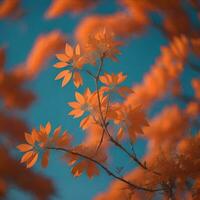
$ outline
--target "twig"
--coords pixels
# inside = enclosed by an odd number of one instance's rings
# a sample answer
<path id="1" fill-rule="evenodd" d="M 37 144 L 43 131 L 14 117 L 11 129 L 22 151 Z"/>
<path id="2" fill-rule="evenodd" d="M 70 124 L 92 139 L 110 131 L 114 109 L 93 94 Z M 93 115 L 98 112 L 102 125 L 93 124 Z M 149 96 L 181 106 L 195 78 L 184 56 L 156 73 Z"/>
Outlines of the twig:
<path id="1" fill-rule="evenodd" d="M 104 128 L 103 130 L 100 141 L 97 147 L 95 155 L 96 153 L 97 155 L 97 153 L 101 146 L 102 145 L 105 133 L 105 132 Z"/>
<path id="2" fill-rule="evenodd" d="M 87 72 L 91 77 L 95 79 L 96 78 L 95 75 L 91 74 L 93 73 L 88 70 L 86 70 L 86 74 Z"/>
<path id="3" fill-rule="evenodd" d="M 97 147 L 96 154 L 100 148 L 102 143 L 103 143 L 103 141 L 105 134 L 105 129 L 103 129 L 102 135 L 99 143 Z M 108 95 L 108 102 L 106 108 L 105 116 L 104 121 L 106 121 L 107 117 L 108 109 L 109 109 L 110 95 Z M 107 127 L 109 123 L 107 121 L 106 125 Z"/>
<path id="4" fill-rule="evenodd" d="M 110 176 L 111 176 L 116 179 L 122 182 L 127 184 L 135 189 L 142 190 L 148 192 L 154 192 L 161 191 L 164 189 L 153 189 L 147 188 L 140 186 L 137 185 L 132 183 L 125 179 L 115 174 L 105 166 L 101 163 L 94 159 L 88 156 L 72 150 L 64 148 L 56 147 L 47 147 L 47 149 L 62 151 L 73 155 L 79 156 L 92 162 L 96 164 L 100 167 Z"/>
<path id="5" fill-rule="evenodd" d="M 188 103 L 194 101 L 199 102 L 199 100 L 192 96 L 184 95 L 186 94 L 179 94 L 175 96 L 175 97 L 185 103 Z"/>
<path id="6" fill-rule="evenodd" d="M 193 70 L 199 73 L 200 73 L 200 66 L 198 66 L 190 62 L 189 63 L 189 67 Z"/>
<path id="7" fill-rule="evenodd" d="M 143 163 L 141 163 L 139 159 L 130 153 L 129 154 L 128 150 L 119 143 L 112 137 L 107 128 L 107 125 L 104 119 L 101 106 L 100 94 L 99 91 L 99 85 L 98 85 L 100 73 L 102 69 L 104 61 L 104 56 L 100 58 L 100 64 L 96 75 L 95 82 L 96 89 L 97 93 L 98 105 L 99 106 L 100 118 L 102 126 L 102 127 L 105 131 L 109 137 L 111 142 L 114 144 L 124 152 L 133 160 L 141 167 L 146 170 L 150 171 L 157 175 L 160 175 L 160 173 L 149 170 Z"/>

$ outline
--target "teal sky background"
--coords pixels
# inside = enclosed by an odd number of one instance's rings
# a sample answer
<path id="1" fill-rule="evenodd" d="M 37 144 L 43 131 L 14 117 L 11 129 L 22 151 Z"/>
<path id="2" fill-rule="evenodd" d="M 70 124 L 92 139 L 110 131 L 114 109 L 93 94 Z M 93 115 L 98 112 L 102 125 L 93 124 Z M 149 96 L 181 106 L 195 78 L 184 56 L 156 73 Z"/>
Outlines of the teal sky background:
<path id="1" fill-rule="evenodd" d="M 27 14 L 23 18 L 17 21 L 9 20 L 0 21 L 0 44 L 7 47 L 7 59 L 6 66 L 7 70 L 12 69 L 13 66 L 24 62 L 34 43 L 36 37 L 43 33 L 47 33 L 53 30 L 58 29 L 62 31 L 68 35 L 73 36 L 74 29 L 83 17 L 95 13 L 101 14 L 114 12 L 120 9 L 113 0 L 109 2 L 105 0 L 101 1 L 98 7 L 90 10 L 79 15 L 67 14 L 65 16 L 52 20 L 45 20 L 43 16 L 47 8 L 50 4 L 50 0 L 44 0 L 40 1 L 30 0 L 26 1 L 24 0 L 23 5 Z M 76 142 L 80 142 L 84 135 L 79 128 L 79 120 L 74 120 L 67 115 L 70 110 L 66 103 L 73 100 L 75 88 L 71 83 L 63 89 L 59 81 L 54 81 L 57 71 L 52 67 L 57 59 L 52 59 L 47 65 L 46 69 L 40 73 L 38 77 L 27 86 L 33 90 L 37 95 L 37 99 L 29 109 L 23 113 L 20 113 L 21 117 L 25 119 L 31 128 L 38 127 L 40 123 L 44 124 L 50 121 L 55 129 L 58 125 L 62 125 L 63 129 L 67 129 L 74 137 Z M 160 54 L 160 46 L 168 43 L 156 29 L 150 29 L 141 37 L 137 38 L 133 38 L 126 43 L 121 49 L 123 54 L 119 56 L 120 63 L 107 62 L 105 68 L 109 68 L 115 72 L 122 71 L 126 74 L 128 74 L 127 85 L 131 85 L 142 80 L 143 74 L 148 71 L 158 55 Z M 51 178 L 54 182 L 58 194 L 51 199 L 54 200 L 62 200 L 69 199 L 78 200 L 80 199 L 89 200 L 97 194 L 106 190 L 111 180 L 105 173 L 101 173 L 101 175 L 90 180 L 84 175 L 78 178 L 74 178 L 70 172 L 70 168 L 63 162 L 59 158 L 59 152 L 53 152 L 50 160 L 49 167 L 45 170 L 40 167 L 39 162 L 32 170 L 40 172 Z M 16 188 L 12 188 L 9 195 L 9 199 L 13 200 L 17 199 L 28 200 L 33 198 L 30 195 L 22 192 Z M 112 149 L 110 153 L 113 155 L 113 168 L 127 162 L 127 157 L 119 152 Z M 138 141 L 136 151 L 140 156 L 145 152 L 144 141 Z M 134 166 L 127 164 L 127 170 Z M 89 87 L 93 83 L 89 80 Z M 115 162 L 116 159 L 119 163 Z"/>

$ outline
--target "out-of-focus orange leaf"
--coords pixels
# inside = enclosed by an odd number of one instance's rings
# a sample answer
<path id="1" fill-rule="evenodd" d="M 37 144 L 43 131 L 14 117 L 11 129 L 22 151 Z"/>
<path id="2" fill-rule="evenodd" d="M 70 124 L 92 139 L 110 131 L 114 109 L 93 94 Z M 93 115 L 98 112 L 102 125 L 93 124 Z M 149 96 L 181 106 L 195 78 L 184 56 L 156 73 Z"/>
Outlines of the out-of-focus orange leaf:
<path id="1" fill-rule="evenodd" d="M 23 137 L 23 134 L 20 134 L 28 130 L 28 127 L 26 123 L 21 119 L 15 116 L 12 116 L 7 114 L 3 112 L 0 112 L 0 122 L 1 120 L 0 127 L 0 133 L 1 135 L 6 134 L 7 138 L 9 138 L 10 141 L 14 142 L 14 143 L 18 141 L 22 141 Z"/>
<path id="2" fill-rule="evenodd" d="M 48 166 L 49 158 L 50 150 L 47 150 L 43 153 L 42 158 L 42 162 L 41 160 L 42 164 L 42 167 L 45 168 Z"/>
<path id="3" fill-rule="evenodd" d="M 5 63 L 6 58 L 5 49 L 4 48 L 0 48 L 0 73 L 2 69 L 3 70 Z"/>
<path id="4" fill-rule="evenodd" d="M 99 175 L 99 171 L 96 165 L 92 162 L 84 160 L 85 161 L 82 161 L 78 163 L 74 166 L 73 166 L 72 170 L 72 174 L 75 176 L 80 176 L 85 170 L 89 178 L 93 178 L 91 177 Z"/>
<path id="5" fill-rule="evenodd" d="M 0 168 L 0 173 L 1 181 L 0 185 L 4 183 L 5 188 L 5 193 L 7 193 L 10 188 L 14 185 L 22 190 L 34 195 L 35 198 L 40 199 L 49 199 L 55 192 L 54 186 L 52 181 L 41 174 L 33 172 L 21 165 L 19 165 L 19 161 L 15 160 L 9 153 L 8 149 L 3 148 L 3 146 L 1 146 L 0 151 L 0 162 L 2 163 Z M 28 176 L 31 180 L 31 184 L 30 182 L 27 178 Z M 3 163 L 6 163 L 5 166 Z"/>
<path id="6" fill-rule="evenodd" d="M 193 79 L 192 81 L 192 85 L 194 89 L 196 98 L 199 99 L 200 99 L 200 79 Z"/>
<path id="7" fill-rule="evenodd" d="M 130 105 L 134 104 L 139 105 L 137 104 L 142 104 L 145 109 L 149 108 L 152 103 L 159 99 L 164 98 L 166 93 L 170 88 L 170 84 L 177 83 L 175 82 L 179 77 L 184 69 L 184 65 L 188 56 L 189 52 L 189 43 L 187 38 L 183 36 L 176 38 L 167 46 L 161 48 L 161 55 L 157 58 L 156 63 L 152 66 L 151 70 L 144 75 L 143 79 L 143 83 L 134 85 L 132 89 L 135 93 L 127 98 L 125 104 Z"/>
<path id="8" fill-rule="evenodd" d="M 22 145 L 18 145 L 17 148 L 18 149 L 22 152 L 25 152 L 30 150 L 34 148 L 30 145 L 28 144 L 20 144 Z"/>
<path id="9" fill-rule="evenodd" d="M 1 19 L 11 16 L 19 9 L 20 1 L 21 0 L 2 0 L 0 3 L 0 19 Z"/>
<path id="10" fill-rule="evenodd" d="M 143 134 L 143 129 L 142 131 L 143 126 L 149 126 L 148 122 L 147 122 L 145 114 L 141 107 L 142 106 L 132 107 L 134 108 L 123 106 L 124 105 L 119 105 L 120 109 L 118 111 L 118 117 L 115 121 L 115 123 L 119 125 L 119 130 L 117 136 L 118 138 L 120 135 L 124 135 L 122 134 L 127 133 L 131 141 L 134 142 L 136 138 L 136 134 Z"/>
<path id="11" fill-rule="evenodd" d="M 76 29 L 75 34 L 76 37 L 80 44 L 83 44 L 87 42 L 88 36 L 92 34 L 95 30 L 97 30 L 105 28 L 112 31 L 116 36 L 119 36 L 125 38 L 129 37 L 132 35 L 136 35 L 144 30 L 144 28 L 148 23 L 149 25 L 149 21 L 145 19 L 144 21 L 140 19 L 137 15 L 135 17 L 132 13 L 122 12 L 124 11 L 120 12 L 117 12 L 113 14 L 107 15 L 96 15 L 85 17 L 79 24 Z M 123 23 L 120 22 L 124 21 L 123 22 Z"/>
<path id="12" fill-rule="evenodd" d="M 189 116 L 194 117 L 198 117 L 198 116 L 200 113 L 200 103 L 196 102 L 192 102 L 188 103 L 188 104 L 186 108 L 186 112 Z"/>
<path id="13" fill-rule="evenodd" d="M 62 49 L 64 48 L 65 41 L 65 37 L 60 31 L 56 30 L 49 33 L 40 35 L 36 40 L 34 44 L 30 53 L 29 54 L 27 59 L 25 63 L 25 68 L 21 71 L 26 74 L 30 80 L 31 79 L 34 78 L 45 66 L 45 65 L 50 58 L 56 53 Z"/>
<path id="14" fill-rule="evenodd" d="M 46 12 L 45 15 L 46 18 L 49 19 L 60 17 L 62 15 L 68 12 L 79 12 L 91 7 L 95 5 L 97 1 L 98 0 L 78 0 L 74 1 L 68 0 L 52 0 L 52 2 L 50 6 Z"/>
<path id="15" fill-rule="evenodd" d="M 151 140 L 154 146 L 155 145 L 156 146 L 160 144 L 163 148 L 167 149 L 169 148 L 173 148 L 177 141 L 184 137 L 187 132 L 187 128 L 189 124 L 188 118 L 187 114 L 182 111 L 178 106 L 174 105 L 173 106 L 165 107 L 160 114 L 159 114 L 154 118 L 150 121 L 150 126 L 145 128 L 144 131 L 144 136 Z"/>

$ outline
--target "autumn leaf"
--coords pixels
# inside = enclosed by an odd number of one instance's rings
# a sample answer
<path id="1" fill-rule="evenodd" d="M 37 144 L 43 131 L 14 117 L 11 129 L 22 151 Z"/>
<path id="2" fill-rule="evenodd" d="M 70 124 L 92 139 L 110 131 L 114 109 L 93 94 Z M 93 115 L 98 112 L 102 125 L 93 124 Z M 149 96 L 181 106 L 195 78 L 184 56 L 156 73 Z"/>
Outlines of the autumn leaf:
<path id="1" fill-rule="evenodd" d="M 99 171 L 96 165 L 97 164 L 95 164 L 90 161 L 82 160 L 84 161 L 81 161 L 74 165 L 71 171 L 74 176 L 80 176 L 85 170 L 89 178 L 93 178 L 91 177 L 99 175 Z"/>
<path id="2" fill-rule="evenodd" d="M 136 138 L 136 134 L 143 134 L 143 126 L 149 126 L 148 122 L 147 122 L 145 114 L 141 107 L 141 106 L 134 107 L 130 107 L 119 105 L 120 106 L 121 106 L 119 110 L 118 111 L 118 117 L 115 121 L 116 124 L 119 124 L 119 129 L 117 135 L 117 136 L 120 140 L 124 133 L 127 133 L 131 141 L 134 142 Z"/>
<path id="3" fill-rule="evenodd" d="M 88 111 L 89 113 L 91 106 L 91 99 L 93 95 L 92 94 L 90 90 L 88 89 L 86 89 L 84 94 L 83 95 L 78 92 L 75 92 L 75 97 L 77 101 L 75 102 L 69 102 L 68 105 L 74 109 L 68 114 L 74 116 L 74 118 L 78 118 L 82 116 L 84 113 Z"/>
<path id="4" fill-rule="evenodd" d="M 69 70 L 65 70 L 61 72 L 56 76 L 55 80 L 58 80 L 63 78 L 62 83 L 62 87 L 64 87 L 70 80 L 72 76 L 72 74 Z"/>
<path id="5" fill-rule="evenodd" d="M 77 44 L 74 48 L 70 45 L 67 43 L 66 42 L 65 49 L 65 53 L 63 54 L 56 54 L 57 59 L 60 61 L 54 65 L 57 68 L 61 68 L 68 67 L 68 69 L 70 65 L 70 70 L 65 70 L 61 72 L 56 76 L 55 80 L 57 80 L 63 78 L 62 85 L 63 88 L 70 80 L 73 75 L 73 80 L 75 87 L 79 88 L 82 84 L 83 86 L 83 80 L 80 71 L 81 71 L 84 64 L 85 64 L 86 60 L 82 54 L 81 53 L 81 48 L 79 44 Z"/>
<path id="6" fill-rule="evenodd" d="M 19 150 L 22 152 L 26 152 L 34 148 L 30 145 L 28 144 L 20 144 L 22 145 L 18 145 L 17 148 Z"/>
<path id="7" fill-rule="evenodd" d="M 49 158 L 50 150 L 45 150 L 45 151 L 42 156 L 41 164 L 43 168 L 46 168 L 48 166 Z"/>

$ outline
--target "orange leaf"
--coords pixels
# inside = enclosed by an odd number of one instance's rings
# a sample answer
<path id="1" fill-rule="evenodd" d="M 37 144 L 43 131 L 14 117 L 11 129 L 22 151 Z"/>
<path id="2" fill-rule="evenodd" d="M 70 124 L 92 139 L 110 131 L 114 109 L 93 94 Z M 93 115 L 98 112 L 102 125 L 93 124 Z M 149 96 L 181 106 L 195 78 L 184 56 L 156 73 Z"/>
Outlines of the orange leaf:
<path id="1" fill-rule="evenodd" d="M 99 77 L 100 81 L 106 85 L 109 85 L 109 81 L 107 76 L 105 75 L 103 76 L 101 76 Z"/>
<path id="2" fill-rule="evenodd" d="M 61 147 L 63 146 L 67 146 L 70 142 L 71 140 L 71 136 L 65 131 L 61 137 L 57 140 L 57 145 Z"/>
<path id="3" fill-rule="evenodd" d="M 82 104 L 85 103 L 85 99 L 84 98 L 79 92 L 75 92 L 75 97 L 78 102 Z"/>
<path id="4" fill-rule="evenodd" d="M 57 127 L 54 131 L 52 141 L 53 142 L 55 142 L 58 138 L 59 134 L 61 130 L 61 126 Z"/>
<path id="5" fill-rule="evenodd" d="M 43 125 L 41 123 L 40 127 L 40 131 L 44 133 L 45 131 L 45 129 Z"/>
<path id="6" fill-rule="evenodd" d="M 31 145 L 35 144 L 33 143 L 35 142 L 34 137 L 31 137 L 33 136 L 27 133 L 25 133 L 25 138 L 28 144 L 29 143 Z"/>
<path id="7" fill-rule="evenodd" d="M 73 50 L 72 46 L 67 43 L 66 42 L 65 51 L 66 55 L 70 57 L 74 56 L 73 55 Z"/>
<path id="8" fill-rule="evenodd" d="M 75 48 L 75 53 L 76 55 L 80 55 L 81 54 L 80 49 L 80 45 L 78 43 Z"/>
<path id="9" fill-rule="evenodd" d="M 80 127 L 84 130 L 89 127 L 89 124 L 91 123 L 88 123 L 90 118 L 90 116 L 88 116 L 84 118 L 80 123 Z"/>
<path id="10" fill-rule="evenodd" d="M 70 59 L 71 58 L 64 54 L 56 54 L 56 57 L 63 62 L 68 62 Z"/>
<path id="11" fill-rule="evenodd" d="M 27 163 L 27 168 L 31 168 L 36 162 L 38 158 L 38 153 L 34 153 L 32 156 L 32 157 Z"/>
<path id="12" fill-rule="evenodd" d="M 33 137 L 35 141 L 38 141 L 38 133 L 36 129 L 33 129 L 31 135 L 32 133 L 32 137 Z"/>
<path id="13" fill-rule="evenodd" d="M 81 85 L 83 85 L 83 80 L 80 74 L 80 73 L 75 71 L 73 75 L 73 81 L 76 88 L 77 88 Z"/>
<path id="14" fill-rule="evenodd" d="M 34 148 L 30 145 L 28 144 L 21 144 L 17 146 L 17 149 L 21 151 L 21 152 L 25 152 L 30 150 Z"/>
<path id="15" fill-rule="evenodd" d="M 119 128 L 119 129 L 117 133 L 117 139 L 120 140 L 121 140 L 124 134 L 124 132 L 122 128 Z"/>
<path id="16" fill-rule="evenodd" d="M 118 91 L 119 95 L 123 97 L 124 98 L 128 96 L 126 95 L 129 95 L 133 93 L 134 93 L 132 89 L 128 87 L 124 86 L 123 86 L 119 88 Z"/>
<path id="17" fill-rule="evenodd" d="M 69 102 L 68 105 L 73 108 L 76 109 L 80 107 L 80 104 L 76 102 Z"/>
<path id="18" fill-rule="evenodd" d="M 43 154 L 41 163 L 43 168 L 46 168 L 48 166 L 49 158 L 50 150 L 46 150 Z"/>
<path id="19" fill-rule="evenodd" d="M 82 161 L 80 162 L 73 167 L 71 172 L 73 172 L 71 173 L 75 176 L 80 176 L 86 167 L 86 163 L 87 165 L 86 161 Z"/>
<path id="20" fill-rule="evenodd" d="M 20 162 L 22 163 L 28 161 L 26 160 L 30 159 L 34 152 L 32 151 L 28 151 L 30 152 L 26 152 L 22 157 Z"/>
<path id="21" fill-rule="evenodd" d="M 56 76 L 55 80 L 57 80 L 63 78 L 68 71 L 69 70 L 65 70 L 61 72 Z"/>
<path id="22" fill-rule="evenodd" d="M 74 116 L 74 118 L 77 118 L 81 117 L 84 113 L 84 111 L 79 109 L 75 109 L 77 110 L 73 110 L 67 114 Z"/>
<path id="23" fill-rule="evenodd" d="M 64 62 L 63 62 L 59 62 L 55 64 L 54 67 L 58 68 L 62 68 L 67 66 L 69 64 Z"/>
<path id="24" fill-rule="evenodd" d="M 99 171 L 96 165 L 97 164 L 91 163 L 93 162 L 88 162 L 87 171 L 86 171 L 89 178 L 93 178 L 96 174 L 96 176 L 99 175 Z"/>
<path id="25" fill-rule="evenodd" d="M 49 135 L 49 134 L 51 131 L 51 125 L 49 121 L 46 125 L 45 130 L 47 135 Z"/>
<path id="26" fill-rule="evenodd" d="M 72 74 L 73 73 L 70 72 L 66 73 L 66 74 L 62 82 L 62 87 L 63 87 L 70 81 Z"/>

